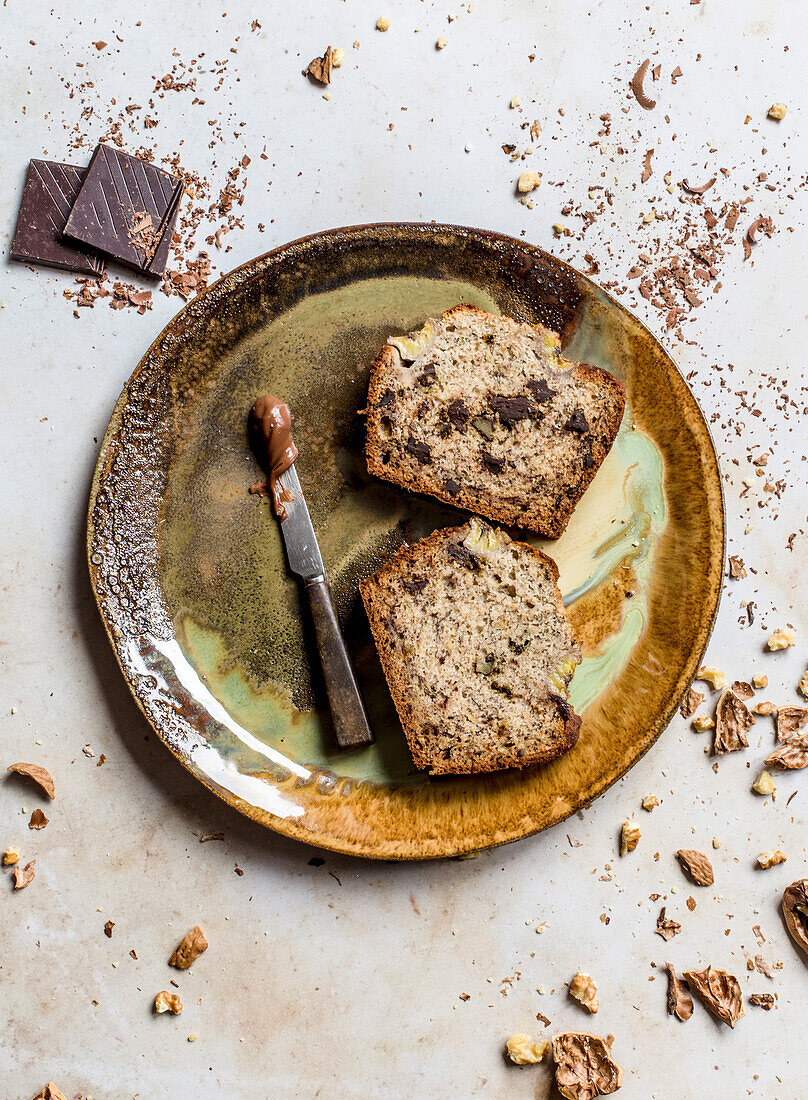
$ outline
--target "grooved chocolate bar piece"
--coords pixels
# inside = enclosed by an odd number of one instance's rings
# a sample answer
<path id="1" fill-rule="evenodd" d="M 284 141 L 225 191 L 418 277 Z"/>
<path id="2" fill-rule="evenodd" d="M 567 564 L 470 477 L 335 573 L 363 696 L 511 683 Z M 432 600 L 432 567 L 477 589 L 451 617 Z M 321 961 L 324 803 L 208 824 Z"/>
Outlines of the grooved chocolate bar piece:
<path id="1" fill-rule="evenodd" d="M 98 144 L 65 226 L 65 236 L 97 249 L 148 276 L 159 277 L 164 272 L 183 187 L 182 180 L 155 166 L 104 144 Z"/>
<path id="2" fill-rule="evenodd" d="M 102 257 L 91 250 L 63 239 L 62 233 L 72 205 L 80 189 L 85 169 L 62 163 L 33 159 L 29 163 L 16 227 L 10 253 L 11 258 L 24 262 L 37 263 L 88 275 L 100 275 L 105 267 Z"/>

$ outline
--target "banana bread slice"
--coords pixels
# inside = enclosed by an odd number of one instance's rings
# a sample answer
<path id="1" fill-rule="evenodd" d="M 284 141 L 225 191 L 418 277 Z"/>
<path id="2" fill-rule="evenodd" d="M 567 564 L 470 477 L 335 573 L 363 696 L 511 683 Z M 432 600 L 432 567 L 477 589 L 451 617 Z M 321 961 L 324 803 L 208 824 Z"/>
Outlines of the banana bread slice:
<path id="1" fill-rule="evenodd" d="M 373 364 L 369 385 L 366 450 L 369 471 L 376 476 L 496 520 L 555 537 L 562 535 L 572 512 L 615 440 L 623 414 L 626 396 L 620 383 L 604 370 L 585 364 L 573 364 L 561 355 L 559 336 L 542 326 L 526 324 L 459 304 L 406 337 L 390 337 Z"/>
<path id="2" fill-rule="evenodd" d="M 442 530 L 398 551 L 376 574 L 359 584 L 380 658 L 416 767 L 438 774 L 486 772 L 548 761 L 567 752 L 577 741 L 580 720 L 566 699 L 569 680 L 582 657 L 560 599 L 557 565 L 544 554 L 474 517 L 462 527 Z"/>

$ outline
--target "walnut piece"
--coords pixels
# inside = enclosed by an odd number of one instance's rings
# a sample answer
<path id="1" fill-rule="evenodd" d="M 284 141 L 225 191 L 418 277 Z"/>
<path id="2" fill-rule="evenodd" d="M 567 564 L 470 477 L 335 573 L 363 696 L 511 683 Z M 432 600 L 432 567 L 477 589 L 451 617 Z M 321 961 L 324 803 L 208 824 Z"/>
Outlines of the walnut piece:
<path id="1" fill-rule="evenodd" d="M 377 20 L 376 25 L 376 29 L 380 31 L 385 32 L 389 30 L 390 24 L 389 18 L 384 15 L 380 15 Z"/>
<path id="2" fill-rule="evenodd" d="M 343 63 L 347 52 L 342 48 L 337 47 L 332 50 L 332 68 L 339 68 Z"/>
<path id="3" fill-rule="evenodd" d="M 731 684 L 731 690 L 739 699 L 746 700 L 752 698 L 754 694 L 754 691 L 751 685 L 747 682 L 736 680 Z"/>
<path id="4" fill-rule="evenodd" d="M 776 717 L 777 709 L 770 701 L 761 701 L 752 708 L 752 714 L 767 716 L 774 714 Z"/>
<path id="5" fill-rule="evenodd" d="M 793 736 L 779 745 L 764 761 L 767 768 L 775 768 L 787 770 L 798 770 L 808 766 L 808 729 Z"/>
<path id="6" fill-rule="evenodd" d="M 755 689 L 762 689 L 768 686 L 768 676 L 765 674 L 755 674 L 752 678 L 752 684 Z"/>
<path id="7" fill-rule="evenodd" d="M 776 720 L 776 735 L 778 742 L 784 741 L 808 724 L 808 709 L 797 706 L 785 706 L 777 709 Z"/>
<path id="8" fill-rule="evenodd" d="M 808 667 L 805 673 L 801 679 L 798 685 L 797 689 L 802 696 L 808 699 Z"/>
<path id="9" fill-rule="evenodd" d="M 49 1082 L 32 1100 L 68 1100 L 65 1095 L 53 1082 Z"/>
<path id="10" fill-rule="evenodd" d="M 786 116 L 787 110 L 786 105 L 780 102 L 775 102 L 770 107 L 767 113 L 767 117 L 774 120 L 781 121 Z"/>
<path id="11" fill-rule="evenodd" d="M 325 85 L 331 84 L 331 73 L 333 65 L 333 51 L 330 44 L 322 57 L 315 57 L 309 64 L 303 75 L 311 76 L 316 82 Z"/>
<path id="12" fill-rule="evenodd" d="M 636 823 L 629 820 L 624 822 L 621 831 L 620 855 L 624 856 L 637 848 L 641 835 L 640 830 Z"/>
<path id="13" fill-rule="evenodd" d="M 601 1095 L 608 1095 L 617 1091 L 622 1085 L 622 1069 L 612 1059 L 609 1044 L 601 1037 L 583 1032 L 562 1032 L 553 1037 L 551 1045 L 552 1056 L 556 1063 L 556 1084 L 560 1094 L 566 1100 L 592 1100 Z"/>
<path id="14" fill-rule="evenodd" d="M 662 907 L 658 916 L 655 930 L 664 940 L 668 941 L 681 931 L 681 924 L 678 922 L 666 917 L 666 907 Z"/>
<path id="15" fill-rule="evenodd" d="M 28 886 L 33 880 L 35 876 L 34 866 L 37 860 L 32 860 L 22 868 L 19 864 L 14 866 L 13 872 L 14 884 L 14 889 L 19 890 Z"/>
<path id="16" fill-rule="evenodd" d="M 767 1011 L 771 1010 L 774 1006 L 774 998 L 772 994 L 766 993 L 762 994 L 751 994 L 749 1000 L 752 1005 L 760 1007 Z"/>
<path id="17" fill-rule="evenodd" d="M 709 716 L 696 716 L 693 720 L 691 724 L 693 728 L 696 732 L 704 732 L 715 727 L 715 722 L 713 718 Z"/>
<path id="18" fill-rule="evenodd" d="M 689 850 L 681 849 L 676 852 L 676 856 L 687 875 L 698 886 L 711 886 L 714 882 L 714 873 L 709 859 L 702 853 L 696 850 Z"/>
<path id="19" fill-rule="evenodd" d="M 160 1014 L 168 1012 L 172 1014 L 177 1015 L 182 1012 L 183 1007 L 179 995 L 164 990 L 159 992 L 155 997 L 154 1004 L 154 1012 Z"/>
<path id="20" fill-rule="evenodd" d="M 577 1000 L 583 1007 L 593 1014 L 597 1013 L 599 1006 L 597 998 L 597 987 L 591 976 L 579 971 L 571 980 L 568 987 L 570 996 Z"/>
<path id="21" fill-rule="evenodd" d="M 19 862 L 20 854 L 18 848 L 15 846 L 10 846 L 3 852 L 2 859 L 2 866 L 13 866 Z"/>
<path id="22" fill-rule="evenodd" d="M 697 691 L 691 687 L 682 699 L 679 706 L 680 715 L 685 718 L 690 717 L 698 708 L 705 698 L 705 694 Z"/>
<path id="23" fill-rule="evenodd" d="M 7 770 L 31 778 L 52 801 L 55 797 L 55 787 L 53 779 L 46 769 L 38 765 L 23 762 L 19 762 L 8 766 Z"/>
<path id="24" fill-rule="evenodd" d="M 777 628 L 767 639 L 767 646 L 770 651 L 779 651 L 794 646 L 796 642 L 796 632 L 789 627 Z"/>
<path id="25" fill-rule="evenodd" d="M 517 190 L 521 193 L 527 193 L 531 192 L 540 186 L 541 182 L 541 175 L 534 171 L 525 171 L 519 177 L 517 183 Z"/>
<path id="26" fill-rule="evenodd" d="M 665 963 L 668 973 L 667 1012 L 683 1022 L 692 1017 L 693 1009 L 693 1002 L 688 985 L 684 980 L 678 977 L 672 964 Z"/>
<path id="27" fill-rule="evenodd" d="M 437 50 L 443 50 L 449 44 L 445 36 L 440 36 L 436 41 L 435 45 Z"/>
<path id="28" fill-rule="evenodd" d="M 696 674 L 695 679 L 709 683 L 714 690 L 720 690 L 726 687 L 727 683 L 726 673 L 714 666 L 702 666 Z"/>
<path id="29" fill-rule="evenodd" d="M 36 830 L 40 830 L 46 827 L 49 822 L 49 820 L 41 809 L 37 808 L 32 811 L 32 813 L 28 825 L 29 829 Z"/>
<path id="30" fill-rule="evenodd" d="M 729 577 L 733 579 L 741 579 L 746 578 L 747 574 L 743 560 L 738 555 L 731 555 L 729 558 Z"/>
<path id="31" fill-rule="evenodd" d="M 808 878 L 795 881 L 787 887 L 783 894 L 782 905 L 782 910 L 787 929 L 792 939 L 799 949 L 808 955 Z"/>
<path id="32" fill-rule="evenodd" d="M 755 719 L 741 699 L 732 690 L 725 690 L 720 696 L 716 709 L 716 730 L 712 753 L 719 755 L 749 747 L 745 731 L 755 723 Z"/>
<path id="33" fill-rule="evenodd" d="M 653 811 L 660 803 L 656 795 L 650 794 L 644 797 L 641 804 L 643 809 L 649 812 Z"/>
<path id="34" fill-rule="evenodd" d="M 787 858 L 783 852 L 779 850 L 761 852 L 757 858 L 758 865 L 763 869 L 767 869 L 785 862 Z"/>
<path id="35" fill-rule="evenodd" d="M 541 1062 L 549 1046 L 549 1042 L 545 1040 L 533 1040 L 527 1035 L 518 1033 L 511 1036 L 507 1041 L 505 1047 L 505 1052 L 510 1061 L 518 1065 L 535 1064 Z"/>
<path id="36" fill-rule="evenodd" d="M 721 969 L 714 969 L 709 965 L 702 971 L 684 971 L 684 977 L 690 987 L 699 997 L 704 1005 L 717 1019 L 733 1028 L 737 1020 L 745 1015 L 740 984 L 734 976 Z"/>
<path id="37" fill-rule="evenodd" d="M 772 795 L 776 788 L 769 771 L 763 770 L 752 785 L 752 790 L 756 793 L 765 796 Z"/>
<path id="38" fill-rule="evenodd" d="M 201 928 L 197 925 L 187 933 L 170 958 L 169 965 L 181 970 L 187 970 L 193 963 L 208 947 L 208 943 Z"/>

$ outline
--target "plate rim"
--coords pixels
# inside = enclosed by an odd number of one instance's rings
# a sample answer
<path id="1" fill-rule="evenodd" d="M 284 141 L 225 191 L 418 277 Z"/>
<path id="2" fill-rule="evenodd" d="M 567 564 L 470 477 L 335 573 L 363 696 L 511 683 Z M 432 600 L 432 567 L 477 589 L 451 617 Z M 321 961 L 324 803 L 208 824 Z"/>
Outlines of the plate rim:
<path id="1" fill-rule="evenodd" d="M 721 579 L 727 546 L 726 502 L 717 449 L 708 421 L 678 364 L 649 327 L 610 292 L 565 261 L 526 240 L 494 230 L 448 222 L 380 221 L 333 227 L 309 233 L 280 244 L 230 269 L 182 306 L 153 339 L 126 380 L 112 410 L 102 438 L 90 486 L 86 530 L 86 556 L 93 597 L 122 678 L 141 713 L 162 744 L 196 780 L 233 809 L 274 832 L 321 849 L 359 858 L 400 862 L 417 862 L 448 858 L 461 858 L 522 840 L 561 825 L 573 815 L 589 807 L 637 765 L 666 730 L 681 700 L 674 696 L 656 721 L 657 731 L 623 772 L 619 772 L 551 824 L 540 825 L 480 844 L 455 844 L 450 850 L 393 852 L 371 847 L 365 843 L 327 833 L 314 832 L 297 824 L 296 817 L 283 817 L 246 802 L 243 798 L 220 787 L 167 739 L 147 711 L 123 665 L 113 632 L 102 608 L 95 564 L 92 560 L 93 518 L 106 456 L 112 440 L 111 430 L 127 402 L 130 388 L 160 344 L 182 326 L 185 315 L 229 279 L 239 281 L 242 286 L 260 274 L 260 265 L 286 251 L 328 238 L 366 234 L 373 231 L 420 230 L 427 236 L 456 232 L 517 248 L 584 282 L 620 312 L 626 313 L 647 335 L 680 380 L 697 413 L 709 445 L 707 452 L 718 492 L 721 552 L 715 601 L 704 630 L 701 644 L 694 648 L 682 671 L 692 665 L 691 682 L 712 637 L 723 595 Z"/>

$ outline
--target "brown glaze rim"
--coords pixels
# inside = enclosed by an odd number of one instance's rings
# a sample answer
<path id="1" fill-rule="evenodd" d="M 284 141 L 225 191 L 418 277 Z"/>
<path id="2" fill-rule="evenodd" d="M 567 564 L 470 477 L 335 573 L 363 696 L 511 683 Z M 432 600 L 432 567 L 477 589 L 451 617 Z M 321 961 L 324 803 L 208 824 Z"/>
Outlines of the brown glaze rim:
<path id="1" fill-rule="evenodd" d="M 598 284 L 538 247 L 495 231 L 448 223 L 380 222 L 340 227 L 305 235 L 283 244 L 232 269 L 183 306 L 155 338 L 132 373 L 114 407 L 100 450 L 90 489 L 87 529 L 88 567 L 95 600 L 114 653 L 134 700 L 150 725 L 180 763 L 207 788 L 232 807 L 281 834 L 330 851 L 368 858 L 402 861 L 448 858 L 468 855 L 528 837 L 560 823 L 590 805 L 633 767 L 656 742 L 674 714 L 681 696 L 689 686 L 705 652 L 714 627 L 720 603 L 726 543 L 725 501 L 716 449 L 708 424 L 680 369 L 648 327 Z M 260 275 L 262 266 L 288 252 L 316 243 L 334 246 L 357 237 L 408 231 L 421 234 L 425 243 L 431 235 L 453 234 L 487 243 L 496 242 L 510 250 L 515 263 L 526 273 L 539 262 L 565 282 L 586 286 L 591 294 L 604 299 L 621 314 L 627 314 L 656 348 L 667 367 L 679 380 L 708 446 L 709 474 L 717 494 L 718 513 L 709 517 L 720 524 L 720 556 L 713 553 L 706 582 L 712 607 L 687 661 L 683 664 L 672 696 L 628 765 L 594 784 L 584 798 L 550 822 L 525 825 L 523 816 L 519 827 L 497 831 L 497 836 L 465 834 L 457 837 L 419 839 L 416 835 L 394 844 L 388 842 L 374 845 L 301 826 L 299 818 L 279 817 L 218 786 L 167 738 L 157 723 L 152 720 L 125 669 L 115 636 L 122 633 L 108 621 L 102 608 L 97 569 L 92 560 L 93 516 L 112 434 L 128 402 L 130 388 L 165 341 L 182 337 L 188 313 L 196 314 L 213 297 L 243 287 Z M 332 797 L 334 787 L 321 797 Z"/>

